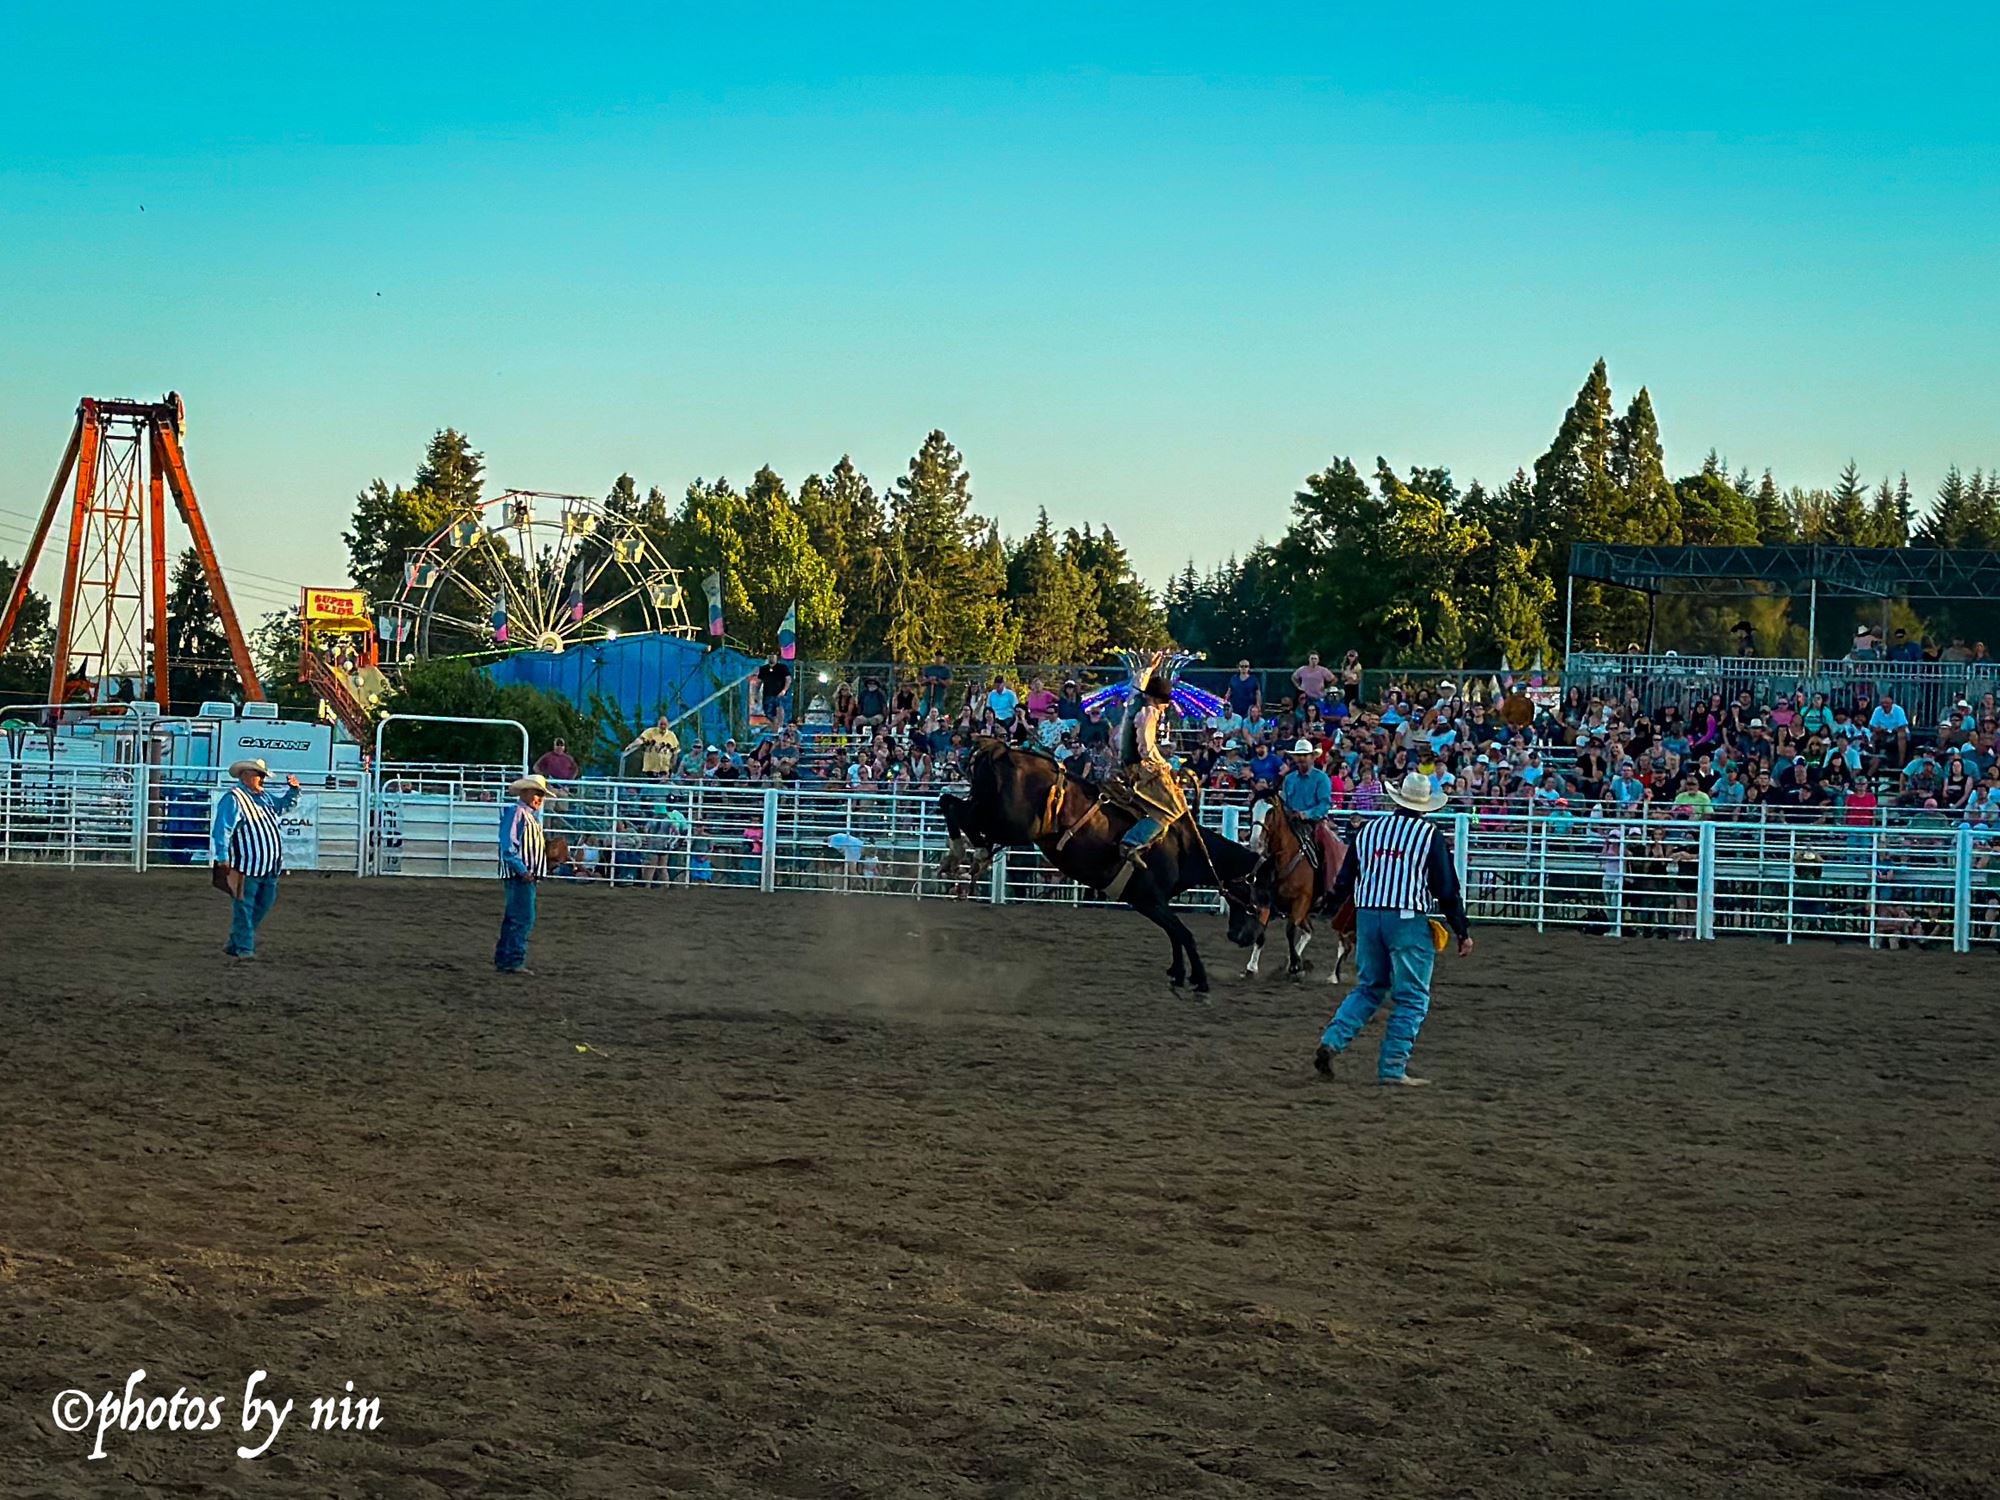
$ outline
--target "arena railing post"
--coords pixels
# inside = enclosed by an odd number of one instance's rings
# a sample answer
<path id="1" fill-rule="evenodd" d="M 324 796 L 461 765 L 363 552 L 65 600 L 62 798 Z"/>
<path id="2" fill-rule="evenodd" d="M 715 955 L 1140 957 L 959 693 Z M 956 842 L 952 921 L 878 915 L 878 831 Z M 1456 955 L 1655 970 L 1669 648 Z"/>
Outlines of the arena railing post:
<path id="1" fill-rule="evenodd" d="M 1953 952 L 1966 954 L 1971 949 L 1972 919 L 1973 832 L 1968 823 L 1957 828 L 1955 841 L 1954 874 Z"/>
<path id="2" fill-rule="evenodd" d="M 763 795 L 760 871 L 760 891 L 768 893 L 775 891 L 776 857 L 778 830 L 779 792 L 776 787 L 765 787 Z"/>
<path id="3" fill-rule="evenodd" d="M 993 905 L 1007 905 L 1007 851 L 1002 849 L 995 852 L 990 871 L 990 898 Z"/>
<path id="4" fill-rule="evenodd" d="M 1696 940 L 1711 941 L 1715 938 L 1716 826 L 1712 821 L 1704 820 L 1698 824 L 1698 851 L 1695 934 Z"/>
<path id="5" fill-rule="evenodd" d="M 132 868 L 138 872 L 144 872 L 148 866 L 146 842 L 149 819 L 150 768 L 144 761 L 135 761 L 132 774 L 132 794 L 131 829 L 133 843 Z"/>
<path id="6" fill-rule="evenodd" d="M 1470 899 L 1469 874 L 1469 847 L 1472 834 L 1472 819 L 1469 814 L 1461 812 L 1455 816 L 1453 834 L 1456 871 L 1462 894 L 1469 905 Z"/>

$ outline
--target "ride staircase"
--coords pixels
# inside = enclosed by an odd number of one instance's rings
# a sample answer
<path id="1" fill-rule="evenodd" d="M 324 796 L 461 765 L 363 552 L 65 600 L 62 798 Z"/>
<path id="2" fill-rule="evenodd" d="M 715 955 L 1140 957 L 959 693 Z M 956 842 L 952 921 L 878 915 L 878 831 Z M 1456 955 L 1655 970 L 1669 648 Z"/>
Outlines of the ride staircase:
<path id="1" fill-rule="evenodd" d="M 373 721 L 369 712 L 355 696 L 345 676 L 315 653 L 307 652 L 301 660 L 301 677 L 329 707 L 357 744 L 365 746 L 370 743 Z"/>

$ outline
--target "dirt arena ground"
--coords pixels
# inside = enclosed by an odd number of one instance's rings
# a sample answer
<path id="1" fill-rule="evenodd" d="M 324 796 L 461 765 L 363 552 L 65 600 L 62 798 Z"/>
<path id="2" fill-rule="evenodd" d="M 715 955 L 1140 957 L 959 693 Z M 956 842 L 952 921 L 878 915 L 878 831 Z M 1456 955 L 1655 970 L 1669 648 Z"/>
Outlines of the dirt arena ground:
<path id="1" fill-rule="evenodd" d="M 1151 933 L 1130 916 L 741 893 L 552 891 L 525 981 L 489 973 L 498 894 L 491 885 L 289 878 L 256 967 L 222 960 L 223 902 L 196 879 L 3 871 L 0 961 L 0 1493 L 8 1497 L 849 1496 L 1992 1496 L 2000 1491 L 2000 959 L 1730 943 L 1699 946 L 1494 932 L 1471 961 L 1447 960 L 1418 1059 L 1431 1091 L 1371 1087 L 1372 1055 L 1325 1084 L 1308 1065 L 1330 992 L 1238 979 L 1214 918 L 1200 925 L 1226 978 L 1206 1010 L 1169 997 Z M 145 1394 L 223 1397 L 224 1430 L 110 1432 L 104 1460 L 54 1425 L 57 1392 L 118 1390 L 142 1366 Z M 261 1460 L 235 1457 L 242 1387 L 253 1369 L 296 1411 Z M 346 1384 L 381 1403 L 375 1431 L 308 1431 L 308 1402 Z"/>

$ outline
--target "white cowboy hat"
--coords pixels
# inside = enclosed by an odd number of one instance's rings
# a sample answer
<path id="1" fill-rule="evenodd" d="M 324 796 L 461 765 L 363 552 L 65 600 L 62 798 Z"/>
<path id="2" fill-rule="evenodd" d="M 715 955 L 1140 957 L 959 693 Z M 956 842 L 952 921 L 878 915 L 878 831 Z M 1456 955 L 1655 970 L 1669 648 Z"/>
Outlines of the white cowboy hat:
<path id="1" fill-rule="evenodd" d="M 258 758 L 235 761 L 227 770 L 232 777 L 241 778 L 249 774 L 269 775 L 269 768 L 265 760 Z"/>
<path id="2" fill-rule="evenodd" d="M 1307 738 L 1300 737 L 1293 745 L 1288 753 L 1292 755 L 1311 755 L 1316 753 L 1315 748 Z"/>
<path id="3" fill-rule="evenodd" d="M 541 793 L 546 796 L 561 795 L 549 783 L 545 777 L 539 774 L 529 774 L 516 779 L 508 788 L 509 794 L 518 794 L 524 791 L 532 791 Z"/>
<path id="4" fill-rule="evenodd" d="M 1438 811 L 1447 805 L 1449 799 L 1441 789 L 1435 785 L 1430 777 L 1420 772 L 1412 771 L 1398 784 L 1392 784 L 1386 788 L 1387 794 L 1397 805 L 1414 811 L 1427 813 Z"/>

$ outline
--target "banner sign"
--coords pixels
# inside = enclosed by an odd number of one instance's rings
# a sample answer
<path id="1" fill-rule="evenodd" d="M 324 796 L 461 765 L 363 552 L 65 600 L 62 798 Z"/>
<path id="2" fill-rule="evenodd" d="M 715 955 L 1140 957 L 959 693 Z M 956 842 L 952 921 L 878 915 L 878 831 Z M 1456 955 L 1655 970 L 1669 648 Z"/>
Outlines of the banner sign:
<path id="1" fill-rule="evenodd" d="M 323 627 L 344 625 L 358 630 L 369 629 L 369 612 L 367 596 L 360 590 L 323 588 L 307 588 L 302 591 L 302 615 L 309 624 Z"/>

